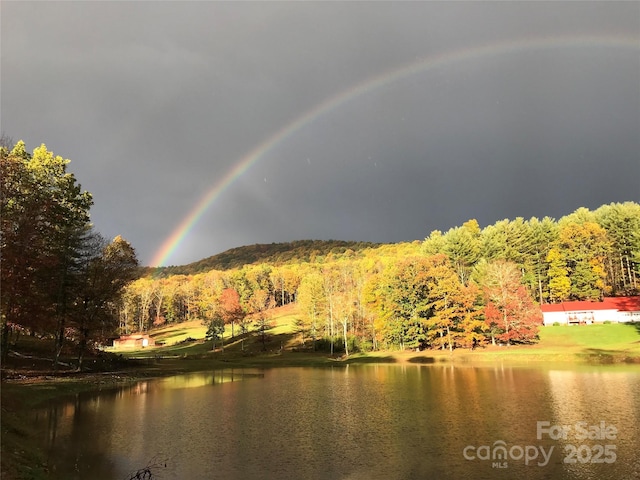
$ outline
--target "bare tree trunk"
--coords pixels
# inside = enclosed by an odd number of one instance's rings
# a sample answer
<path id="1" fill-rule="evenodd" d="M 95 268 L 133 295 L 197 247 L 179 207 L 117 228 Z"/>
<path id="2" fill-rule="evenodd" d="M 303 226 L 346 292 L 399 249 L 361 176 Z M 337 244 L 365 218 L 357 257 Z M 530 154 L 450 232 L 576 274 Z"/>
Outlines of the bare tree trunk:
<path id="1" fill-rule="evenodd" d="M 542 279 L 542 278 L 540 270 L 540 260 L 539 258 L 540 256 L 538 252 L 538 266 L 537 271 L 538 285 L 539 303 L 542 304 L 543 302 Z"/>
<path id="2" fill-rule="evenodd" d="M 342 323 L 343 323 L 343 333 L 345 352 L 345 354 L 348 358 L 349 355 L 347 339 L 347 323 L 348 319 L 346 318 L 345 317 Z"/>
<path id="3" fill-rule="evenodd" d="M 64 338 L 64 334 L 65 324 L 64 320 L 60 320 L 59 325 L 58 332 L 56 338 L 55 350 L 54 354 L 53 367 L 54 371 L 57 371 L 57 367 L 63 346 Z"/>
<path id="4" fill-rule="evenodd" d="M 329 314 L 330 324 L 329 328 L 330 340 L 330 354 L 333 355 L 334 351 L 334 328 L 333 307 L 333 301 L 331 297 L 329 299 Z"/>
<path id="5" fill-rule="evenodd" d="M 284 306 L 285 304 L 284 298 L 285 300 L 284 291 L 284 280 L 281 276 L 280 280 L 281 282 L 281 305 Z"/>
<path id="6" fill-rule="evenodd" d="M 636 288 L 635 275 L 632 275 L 632 273 L 630 263 L 628 256 L 625 256 L 627 269 L 627 272 L 630 284 L 633 283 L 634 289 Z"/>

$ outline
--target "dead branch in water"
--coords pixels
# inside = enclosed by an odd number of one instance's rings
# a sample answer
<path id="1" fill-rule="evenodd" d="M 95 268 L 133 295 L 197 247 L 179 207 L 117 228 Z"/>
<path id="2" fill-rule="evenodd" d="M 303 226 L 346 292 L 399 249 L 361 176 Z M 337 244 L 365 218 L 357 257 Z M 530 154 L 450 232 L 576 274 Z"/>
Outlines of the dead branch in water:
<path id="1" fill-rule="evenodd" d="M 151 480 L 158 479 L 157 470 L 168 467 L 166 460 L 162 461 L 158 461 L 154 459 L 148 463 L 148 465 L 138 470 L 130 475 L 126 480 Z"/>

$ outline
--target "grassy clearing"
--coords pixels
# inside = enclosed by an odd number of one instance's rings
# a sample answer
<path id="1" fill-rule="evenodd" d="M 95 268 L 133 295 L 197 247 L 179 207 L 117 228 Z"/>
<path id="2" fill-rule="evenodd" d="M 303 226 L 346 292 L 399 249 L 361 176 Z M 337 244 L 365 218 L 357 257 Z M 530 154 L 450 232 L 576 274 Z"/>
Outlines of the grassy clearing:
<path id="1" fill-rule="evenodd" d="M 540 340 L 537 344 L 517 346 L 488 347 L 471 352 L 462 350 L 454 352 L 453 359 L 465 362 L 480 362 L 507 361 L 515 363 L 530 362 L 558 362 L 600 364 L 623 363 L 640 363 L 640 325 L 634 324 L 597 324 L 593 325 L 569 326 L 542 326 L 539 334 Z"/>
<path id="2" fill-rule="evenodd" d="M 242 334 L 238 325 L 234 327 L 234 337 L 230 325 L 226 326 L 224 336 L 224 354 L 233 359 L 235 354 L 242 354 L 247 357 L 257 355 L 290 352 L 301 347 L 300 338 L 295 332 L 295 322 L 299 315 L 293 304 L 273 310 L 270 322 L 270 327 L 267 331 L 264 346 L 260 333 L 256 331 L 253 320 L 249 318 L 249 333 Z M 154 330 L 150 332 L 157 345 L 136 350 L 128 349 L 116 349 L 110 348 L 106 350 L 128 357 L 168 357 L 175 356 L 190 357 L 213 356 L 213 341 L 205 341 L 207 327 L 199 321 L 191 321 L 183 323 L 165 326 Z M 221 353 L 220 339 L 216 343 L 216 352 Z"/>
<path id="3" fill-rule="evenodd" d="M 583 363 L 640 363 L 640 324 L 598 324 L 575 326 L 546 326 L 540 328 L 540 341 L 535 345 L 488 347 L 471 350 L 408 352 L 382 352 L 360 353 L 341 360 L 350 363 L 398 362 L 431 363 L 458 361 L 463 363 L 504 361 L 517 362 L 545 361 Z M 326 354 L 314 353 L 308 344 L 303 348 L 300 336 L 295 329 L 295 321 L 300 315 L 293 304 L 273 311 L 272 328 L 268 331 L 266 343 L 263 347 L 259 334 L 255 332 L 237 335 L 232 340 L 230 326 L 226 329 L 224 353 L 217 344 L 216 352 L 212 351 L 212 342 L 204 340 L 206 329 L 199 321 L 165 327 L 151 333 L 156 341 L 165 342 L 163 346 L 134 351 L 124 352 L 125 355 L 138 357 L 177 356 L 185 358 L 197 358 L 238 365 L 256 366 L 265 365 L 335 364 L 336 359 L 328 359 Z"/>
<path id="4" fill-rule="evenodd" d="M 547 326 L 542 328 L 540 332 L 540 345 L 549 348 L 575 348 L 598 349 L 627 350 L 640 353 L 640 324 L 596 324 L 592 325 L 558 326 Z"/>
<path id="5" fill-rule="evenodd" d="M 207 327 L 203 325 L 201 321 L 192 321 L 181 324 L 165 326 L 157 329 L 153 332 L 153 336 L 156 342 L 164 343 L 166 346 L 177 344 L 184 341 L 189 338 L 199 339 L 200 338 L 204 339 L 207 329 Z"/>
<path id="6" fill-rule="evenodd" d="M 595 324 L 597 325 L 575 326 L 544 327 L 540 334 L 540 342 L 538 347 L 541 351 L 552 352 L 561 352 L 566 355 L 571 354 L 577 359 L 591 363 L 640 363 L 640 324 Z"/>

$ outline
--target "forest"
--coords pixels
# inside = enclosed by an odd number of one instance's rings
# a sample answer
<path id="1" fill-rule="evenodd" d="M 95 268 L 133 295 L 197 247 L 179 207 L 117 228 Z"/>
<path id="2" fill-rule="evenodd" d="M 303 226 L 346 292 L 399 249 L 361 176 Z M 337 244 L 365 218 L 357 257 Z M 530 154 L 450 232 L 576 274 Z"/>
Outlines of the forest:
<path id="1" fill-rule="evenodd" d="M 433 231 L 423 240 L 393 244 L 309 240 L 240 247 L 185 267 L 139 268 L 134 248 L 120 236 L 108 242 L 90 225 L 89 212 L 93 199 L 67 170 L 69 161 L 53 154 L 43 145 L 28 154 L 22 141 L 11 147 L 0 147 L 2 288 L 0 296 L 3 356 L 7 351 L 9 337 L 24 334 L 55 339 L 55 360 L 66 342 L 75 346 L 80 364 L 86 348 L 103 345 L 119 334 L 148 331 L 158 326 L 196 320 L 208 326 L 208 339 L 218 340 L 230 328 L 231 334 L 253 332 L 267 336 L 275 308 L 295 303 L 298 314 L 295 325 L 303 349 L 325 350 L 331 353 L 393 349 L 437 349 L 474 348 L 488 344 L 535 343 L 541 319 L 540 304 L 572 300 L 600 300 L 603 296 L 638 295 L 640 267 L 640 205 L 634 202 L 612 203 L 592 211 L 583 207 L 557 220 L 548 217 L 504 219 L 482 228 L 474 218 L 445 232 Z"/>
<path id="2" fill-rule="evenodd" d="M 445 232 L 434 231 L 422 241 L 379 245 L 354 244 L 352 248 L 334 248 L 332 242 L 294 242 L 290 249 L 295 255 L 283 255 L 283 244 L 244 247 L 233 250 L 239 257 L 254 258 L 257 251 L 261 257 L 253 263 L 233 268 L 208 270 L 193 274 L 170 274 L 171 269 L 146 270 L 146 275 L 126 287 L 119 305 L 119 319 L 121 332 L 143 331 L 168 323 L 199 320 L 208 325 L 210 338 L 221 336 L 226 324 L 244 333 L 253 328 L 263 332 L 269 327 L 269 312 L 274 308 L 296 302 L 300 315 L 295 324 L 307 347 L 348 352 L 388 349 L 429 348 L 473 348 L 490 343 L 535 343 L 541 319 L 539 304 L 573 300 L 600 300 L 604 295 L 638 295 L 640 264 L 640 205 L 633 202 L 606 204 L 593 211 L 582 207 L 557 221 L 551 218 L 505 219 L 483 228 L 473 219 Z"/>
<path id="3" fill-rule="evenodd" d="M 31 154 L 26 151 L 24 142 L 20 141 L 13 146 L 4 135 L 0 144 L 0 241 L 2 265 L 0 273 L 1 348 L 4 362 L 8 356 L 10 336 L 15 342 L 21 334 L 54 339 L 53 366 L 57 368 L 63 348 L 69 348 L 77 354 L 78 366 L 81 370 L 85 353 L 117 329 L 118 306 L 125 286 L 138 276 L 138 262 L 134 248 L 121 235 L 108 242 L 90 223 L 89 211 L 93 203 L 92 195 L 84 190 L 67 168 L 69 161 L 48 151 L 45 145 L 35 148 Z"/>

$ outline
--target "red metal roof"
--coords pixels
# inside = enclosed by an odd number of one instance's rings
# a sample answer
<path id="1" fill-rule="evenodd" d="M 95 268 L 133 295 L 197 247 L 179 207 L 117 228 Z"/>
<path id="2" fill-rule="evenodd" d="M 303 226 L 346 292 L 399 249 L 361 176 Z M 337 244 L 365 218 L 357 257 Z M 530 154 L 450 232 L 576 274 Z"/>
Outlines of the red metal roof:
<path id="1" fill-rule="evenodd" d="M 605 297 L 602 302 L 610 306 L 610 308 L 615 308 L 621 311 L 640 311 L 640 296 L 631 296 L 629 297 Z"/>
<path id="2" fill-rule="evenodd" d="M 542 304 L 540 309 L 544 312 L 581 311 L 607 310 L 630 311 L 640 311 L 640 296 L 634 296 L 632 297 L 604 297 L 603 301 L 599 302 L 589 301 L 575 301 L 563 302 L 555 304 Z"/>

